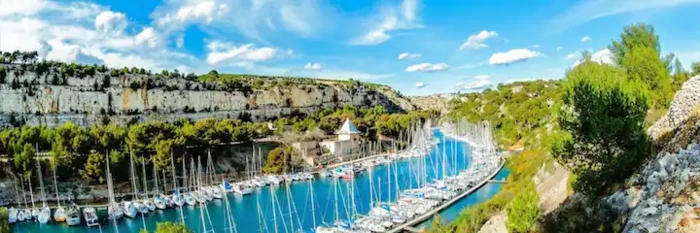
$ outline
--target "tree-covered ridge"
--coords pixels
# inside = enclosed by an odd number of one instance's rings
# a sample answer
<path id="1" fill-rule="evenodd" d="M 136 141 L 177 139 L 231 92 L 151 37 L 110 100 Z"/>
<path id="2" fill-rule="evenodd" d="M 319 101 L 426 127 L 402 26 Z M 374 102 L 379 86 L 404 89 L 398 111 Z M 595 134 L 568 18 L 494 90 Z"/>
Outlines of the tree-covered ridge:
<path id="1" fill-rule="evenodd" d="M 538 80 L 527 82 L 516 82 L 508 84 L 499 84 L 496 89 L 487 89 L 480 93 L 463 94 L 460 98 L 456 98 L 451 101 L 452 109 L 449 114 L 452 119 L 465 118 L 473 122 L 484 120 L 490 121 L 494 128 L 495 136 L 500 145 L 507 146 L 522 140 L 526 144 L 537 147 L 544 146 L 543 142 L 549 133 L 558 128 L 557 120 L 558 110 L 561 106 L 561 100 L 563 92 L 560 86 L 562 81 L 548 81 Z"/>
<path id="2" fill-rule="evenodd" d="M 235 143 L 246 143 L 252 140 L 285 133 L 290 128 L 297 133 L 302 133 L 319 128 L 327 134 L 332 136 L 345 119 L 351 119 L 365 137 L 373 141 L 378 134 L 396 138 L 401 130 L 406 130 L 411 122 L 424 121 L 437 113 L 431 112 L 411 112 L 404 114 L 390 114 L 383 107 L 361 108 L 347 106 L 343 108 L 326 109 L 310 115 L 298 114 L 292 116 L 279 118 L 272 122 L 273 128 L 268 127 L 268 123 L 254 123 L 250 121 L 212 118 L 195 121 L 184 119 L 171 123 L 158 121 L 127 125 L 106 124 L 84 127 L 68 122 L 56 128 L 49 128 L 42 126 L 25 126 L 18 128 L 10 128 L 0 131 L 0 153 L 8 155 L 12 160 L 14 172 L 30 176 L 35 169 L 35 150 L 50 153 L 42 156 L 51 156 L 56 163 L 59 178 L 81 177 L 92 183 L 102 183 L 104 179 L 104 158 L 106 152 L 110 155 L 110 161 L 116 170 L 128 168 L 128 155 L 133 154 L 137 162 L 141 161 L 154 162 L 157 168 L 168 171 L 171 163 L 171 153 L 176 161 L 180 161 L 190 155 L 197 154 L 206 154 L 207 149 L 215 150 L 217 146 Z M 117 181 L 126 181 L 125 173 L 114 174 Z M 213 159 L 218 159 L 221 153 L 212 153 Z"/>
<path id="3" fill-rule="evenodd" d="M 176 78 L 191 82 L 185 89 L 194 89 L 236 91 L 243 91 L 262 90 L 277 87 L 285 87 L 291 85 L 302 85 L 319 86 L 336 85 L 349 88 L 354 87 L 363 87 L 377 91 L 382 90 L 392 90 L 386 85 L 358 81 L 351 77 L 347 80 L 324 79 L 282 76 L 273 76 L 242 74 L 219 74 L 215 69 L 204 75 L 197 75 L 193 73 L 186 73 L 176 70 L 163 70 L 159 72 L 137 67 L 110 68 L 104 65 L 68 63 L 55 61 L 40 60 L 37 51 L 16 51 L 9 52 L 0 51 L 0 64 L 10 65 L 6 68 L 0 65 L 0 83 L 9 83 L 16 87 L 20 87 L 23 83 L 12 83 L 12 80 L 5 80 L 6 72 L 16 72 L 20 74 L 27 70 L 36 71 L 40 76 L 52 70 L 52 75 L 46 83 L 54 85 L 67 85 L 66 79 L 70 77 L 83 78 L 100 74 L 105 76 L 104 81 L 95 83 L 96 90 L 110 87 L 110 78 L 120 78 L 129 75 L 137 77 L 142 76 L 143 80 L 130 80 L 128 86 L 135 89 L 143 87 L 147 89 L 158 88 L 181 89 L 177 86 L 169 84 L 166 79 Z"/>

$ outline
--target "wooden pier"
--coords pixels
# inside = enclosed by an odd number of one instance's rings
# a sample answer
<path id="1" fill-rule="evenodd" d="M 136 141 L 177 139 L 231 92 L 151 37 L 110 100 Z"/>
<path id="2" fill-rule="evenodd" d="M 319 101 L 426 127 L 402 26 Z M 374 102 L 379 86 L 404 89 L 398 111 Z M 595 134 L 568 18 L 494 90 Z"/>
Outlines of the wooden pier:
<path id="1" fill-rule="evenodd" d="M 452 205 L 459 200 L 472 193 L 487 183 L 501 171 L 505 164 L 502 160 L 499 168 L 481 182 L 475 186 L 459 195 L 445 202 L 441 205 L 436 208 L 431 210 L 426 213 L 392 229 L 387 231 L 387 233 L 411 232 L 415 232 L 412 230 L 417 230 L 413 226 L 417 225 L 429 219 L 438 213 L 442 210 Z"/>

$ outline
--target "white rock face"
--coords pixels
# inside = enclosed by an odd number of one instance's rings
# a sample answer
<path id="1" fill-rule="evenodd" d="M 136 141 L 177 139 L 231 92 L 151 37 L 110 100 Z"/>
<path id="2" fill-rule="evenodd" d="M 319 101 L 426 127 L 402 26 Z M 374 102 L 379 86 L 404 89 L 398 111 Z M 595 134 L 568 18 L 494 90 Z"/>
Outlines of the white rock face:
<path id="1" fill-rule="evenodd" d="M 681 90 L 676 93 L 672 101 L 668 112 L 651 127 L 649 129 L 649 134 L 654 141 L 665 133 L 678 127 L 683 121 L 687 120 L 691 113 L 700 102 L 700 76 L 695 76 L 686 81 L 683 85 Z"/>
<path id="2" fill-rule="evenodd" d="M 627 195 L 631 193 L 639 193 L 634 191 L 635 187 L 614 194 L 608 198 L 608 203 L 615 209 L 624 214 L 629 209 L 629 216 L 624 232 L 680 232 L 682 227 L 688 227 L 687 222 L 694 222 L 686 219 L 692 219 L 695 211 L 695 207 L 700 206 L 700 199 L 694 197 L 700 195 L 700 191 L 695 188 L 700 177 L 700 144 L 690 144 L 687 148 L 676 154 L 663 152 L 658 154 L 656 159 L 649 163 L 639 175 L 641 175 L 641 201 L 629 201 L 636 195 Z M 686 223 L 681 224 L 684 220 Z"/>
<path id="3" fill-rule="evenodd" d="M 52 126 L 68 121 L 83 125 L 95 124 L 106 118 L 115 123 L 125 123 L 129 121 L 160 120 L 176 120 L 183 118 L 199 119 L 213 117 L 238 118 L 242 113 L 250 114 L 251 120 L 260 121 L 296 112 L 309 114 L 328 107 L 340 107 L 348 105 L 359 107 L 385 106 L 390 112 L 415 110 L 415 106 L 406 98 L 384 86 L 373 88 L 363 85 L 344 85 L 327 82 L 312 84 L 297 84 L 269 87 L 265 89 L 246 91 L 227 91 L 205 88 L 204 84 L 179 78 L 166 78 L 156 80 L 158 87 L 146 88 L 140 85 L 132 87 L 131 83 L 136 81 L 140 83 L 152 78 L 145 75 L 124 75 L 117 78 L 101 73 L 81 78 L 73 77 L 65 77 L 65 85 L 52 85 L 55 81 L 63 79 L 58 71 L 50 70 L 38 75 L 31 66 L 23 68 L 17 65 L 2 65 L 7 71 L 4 84 L 0 84 L 0 123 L 4 124 L 19 120 L 31 124 L 41 124 Z M 13 86 L 13 82 L 19 83 L 21 87 Z M 105 80 L 110 83 L 103 89 Z M 117 114 L 106 115 L 111 111 Z"/>

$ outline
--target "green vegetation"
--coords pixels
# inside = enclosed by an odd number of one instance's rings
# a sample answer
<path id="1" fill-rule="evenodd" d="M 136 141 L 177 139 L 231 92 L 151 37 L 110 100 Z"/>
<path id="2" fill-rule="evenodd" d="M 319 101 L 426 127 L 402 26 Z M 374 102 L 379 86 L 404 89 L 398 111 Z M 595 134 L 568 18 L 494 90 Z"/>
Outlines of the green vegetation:
<path id="1" fill-rule="evenodd" d="M 522 140 L 527 148 L 542 150 L 547 148 L 547 136 L 558 129 L 557 120 L 558 110 L 562 104 L 561 100 L 563 92 L 560 86 L 560 81 L 546 81 L 538 80 L 530 82 L 518 82 L 507 84 L 499 84 L 496 90 L 487 89 L 480 93 L 471 93 L 462 95 L 467 101 L 461 102 L 454 98 L 451 104 L 452 109 L 448 115 L 453 119 L 465 118 L 472 122 L 487 120 L 492 123 L 496 139 L 500 145 L 510 145 Z"/>
<path id="2" fill-rule="evenodd" d="M 274 149 L 269 152 L 263 170 L 264 173 L 273 174 L 281 174 L 287 171 L 290 171 L 289 167 L 291 166 L 292 157 L 294 153 L 294 149 L 291 147 L 282 146 Z"/>
<path id="3" fill-rule="evenodd" d="M 347 106 L 341 109 L 325 109 L 309 116 L 295 112 L 293 116 L 277 119 L 273 125 L 277 125 L 278 131 L 274 132 L 268 128 L 267 123 L 255 123 L 246 121 L 226 119 L 205 119 L 197 121 L 186 120 L 170 123 L 157 121 L 124 126 L 113 124 L 82 127 L 70 121 L 53 129 L 42 126 L 24 126 L 20 128 L 11 128 L 0 131 L 0 152 L 11 157 L 14 171 L 27 177 L 36 171 L 35 159 L 35 151 L 50 151 L 49 155 L 55 163 L 59 180 L 71 177 L 80 177 L 92 184 L 105 183 L 105 155 L 109 153 L 111 166 L 116 170 L 128 170 L 129 163 L 128 156 L 133 154 L 138 165 L 144 161 L 148 163 L 154 162 L 159 170 L 171 171 L 171 153 L 176 162 L 194 154 L 207 154 L 207 150 L 218 150 L 220 146 L 238 142 L 247 143 L 254 139 L 266 137 L 276 133 L 281 134 L 288 125 L 296 128 L 313 129 L 317 125 L 332 136 L 346 118 L 350 118 L 358 127 L 362 134 L 370 138 L 375 138 L 378 131 L 395 138 L 400 130 L 406 130 L 411 120 L 423 121 L 435 113 L 425 112 L 413 112 L 406 114 L 388 114 L 383 107 L 357 108 Z M 267 172 L 276 173 L 281 172 L 283 160 L 272 155 Z M 378 118 L 399 118 L 403 120 L 378 125 Z M 114 181 L 127 181 L 128 173 L 114 173 Z M 214 160 L 218 159 L 221 153 L 211 153 Z M 41 167 L 49 167 L 54 164 L 47 164 Z M 395 131 L 383 130 L 389 127 Z M 49 160 L 41 159 L 44 164 Z M 41 154 L 42 159 L 47 155 Z"/>
<path id="4" fill-rule="evenodd" d="M 511 202 L 506 209 L 508 219 L 506 225 L 509 231 L 515 233 L 521 233 L 528 232 L 534 227 L 539 216 L 539 196 L 533 183 L 525 181 L 525 187 L 516 194 Z"/>
<path id="5" fill-rule="evenodd" d="M 11 228 L 8 221 L 9 215 L 9 210 L 5 207 L 0 207 L 0 233 L 8 233 L 12 232 Z"/>
<path id="6" fill-rule="evenodd" d="M 574 184 L 574 190 L 591 195 L 598 195 L 603 193 L 614 184 L 623 180 L 636 168 L 643 162 L 647 154 L 648 145 L 644 127 L 644 120 L 649 104 L 648 89 L 638 80 L 627 78 L 623 71 L 611 65 L 604 65 L 588 60 L 567 73 L 566 93 L 564 103 L 569 107 L 562 111 L 560 124 L 569 134 L 557 141 L 552 151 L 554 155 L 566 164 L 571 164 L 574 173 L 578 178 Z"/>
<path id="7" fill-rule="evenodd" d="M 189 229 L 183 224 L 179 222 L 159 222 L 157 224 L 155 233 L 191 233 L 193 232 Z"/>
<path id="8" fill-rule="evenodd" d="M 488 219 L 505 208 L 515 218 L 509 218 L 508 227 L 511 232 L 618 232 L 620 224 L 625 222 L 609 211 L 596 197 L 603 195 L 618 185 L 645 161 L 650 150 L 645 129 L 665 112 L 673 95 L 689 77 L 700 74 L 700 63 L 694 63 L 690 72 L 684 70 L 682 65 L 673 55 L 661 56 L 659 40 L 651 25 L 635 24 L 625 28 L 619 40 L 614 42 L 609 48 L 614 55 L 615 65 L 599 64 L 590 60 L 588 53 L 584 54 L 585 61 L 567 72 L 565 81 L 538 81 L 500 85 L 496 90 L 487 89 L 481 93 L 473 93 L 462 95 L 467 101 L 453 100 L 449 116 L 453 119 L 465 118 L 474 122 L 484 120 L 491 121 L 499 144 L 507 146 L 517 142 L 525 145 L 526 151 L 508 159 L 507 166 L 511 173 L 501 191 L 489 201 L 466 209 L 451 226 L 452 232 L 477 232 Z M 589 195 L 595 198 L 585 198 L 546 216 L 535 216 L 532 208 L 526 208 L 538 198 L 523 194 L 523 190 L 532 190 L 531 178 L 542 165 L 552 161 L 555 157 L 573 170 L 572 179 L 573 191 Z"/>

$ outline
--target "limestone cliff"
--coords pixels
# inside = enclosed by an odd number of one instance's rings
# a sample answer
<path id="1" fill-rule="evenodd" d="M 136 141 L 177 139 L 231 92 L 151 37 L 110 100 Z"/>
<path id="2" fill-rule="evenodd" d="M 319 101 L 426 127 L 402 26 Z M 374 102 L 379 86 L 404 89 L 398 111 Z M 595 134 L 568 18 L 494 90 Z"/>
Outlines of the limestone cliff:
<path id="1" fill-rule="evenodd" d="M 418 108 L 424 110 L 436 110 L 440 111 L 444 113 L 448 112 L 449 108 L 448 102 L 459 95 L 456 94 L 449 93 L 447 94 L 439 94 L 423 96 L 415 96 L 409 97 L 412 103 Z"/>
<path id="2" fill-rule="evenodd" d="M 241 118 L 260 121 L 295 113 L 312 113 L 320 109 L 350 105 L 358 107 L 384 106 L 389 112 L 399 112 L 415 110 L 415 106 L 406 98 L 387 86 L 348 81 L 337 81 L 276 77 L 257 77 L 255 86 L 248 80 L 241 81 L 237 86 L 223 84 L 219 82 L 204 82 L 193 78 L 171 77 L 160 75 L 150 75 L 143 73 L 115 73 L 108 70 L 96 71 L 88 75 L 67 74 L 61 66 L 41 67 L 34 65 L 0 64 L 3 71 L 0 87 L 0 123 L 5 124 L 17 122 L 55 126 L 66 121 L 72 121 L 82 125 L 89 125 L 106 121 L 117 123 L 138 122 L 148 120 L 160 120 L 173 121 L 183 118 L 198 119 L 212 117 Z"/>

